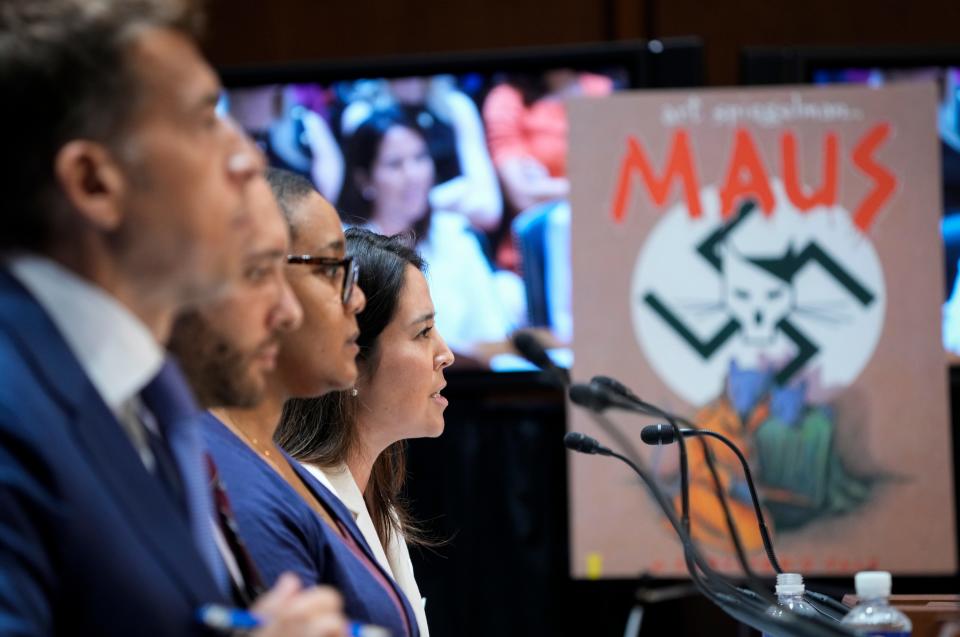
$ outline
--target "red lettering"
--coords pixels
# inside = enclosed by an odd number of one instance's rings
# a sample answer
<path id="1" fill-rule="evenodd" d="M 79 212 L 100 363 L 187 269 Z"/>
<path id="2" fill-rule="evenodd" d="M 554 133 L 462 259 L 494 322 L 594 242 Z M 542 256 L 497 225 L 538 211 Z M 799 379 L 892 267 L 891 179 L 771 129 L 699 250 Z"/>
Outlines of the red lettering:
<path id="1" fill-rule="evenodd" d="M 874 188 L 865 198 L 858 207 L 854 215 L 854 223 L 861 231 L 866 232 L 873 223 L 880 209 L 892 195 L 897 186 L 897 180 L 895 175 L 887 169 L 875 161 L 873 155 L 877 150 L 888 138 L 891 132 L 891 125 L 885 122 L 872 127 L 857 144 L 852 155 L 854 164 L 865 174 L 874 181 Z"/>
<path id="2" fill-rule="evenodd" d="M 627 151 L 621 163 L 612 209 L 613 222 L 620 223 L 625 219 L 632 192 L 634 174 L 638 173 L 652 203 L 661 207 L 666 204 L 676 182 L 680 182 L 690 218 L 699 218 L 702 214 L 697 175 L 688 130 L 675 129 L 664 168 L 660 175 L 656 172 L 640 142 L 633 136 L 627 136 Z M 805 186 L 801 175 L 799 141 L 794 131 L 783 131 L 780 142 L 784 189 L 787 197 L 799 211 L 806 212 L 818 206 L 831 206 L 837 203 L 839 184 L 839 140 L 836 132 L 825 133 L 821 150 L 822 172 L 819 186 Z M 740 200 L 750 197 L 756 200 L 765 215 L 771 215 L 775 204 L 769 176 L 752 135 L 747 129 L 740 128 L 736 132 L 727 170 L 720 189 L 721 212 L 724 219 L 730 218 Z M 853 217 L 854 225 L 862 232 L 869 230 L 883 206 L 888 202 L 898 186 L 897 178 L 892 172 L 877 161 L 875 155 L 892 133 L 891 124 L 884 122 L 874 126 L 859 139 L 852 152 L 852 163 L 873 182 L 871 190 L 855 210 Z"/>
<path id="3" fill-rule="evenodd" d="M 812 192 L 809 195 L 805 194 L 799 175 L 797 141 L 795 133 L 788 131 L 783 134 L 781 146 L 785 191 L 791 202 L 801 211 L 806 211 L 818 205 L 831 206 L 836 203 L 837 191 L 838 140 L 836 133 L 828 133 L 825 138 L 822 156 L 823 172 L 822 183 L 819 189 Z"/>
<path id="4" fill-rule="evenodd" d="M 633 136 L 627 137 L 627 152 L 622 162 L 612 212 L 614 222 L 621 223 L 625 217 L 627 205 L 630 197 L 632 182 L 631 176 L 635 171 L 639 173 L 653 202 L 659 206 L 663 206 L 675 180 L 681 180 L 688 209 L 691 217 L 696 218 L 702 214 L 699 197 L 698 184 L 687 132 L 679 128 L 674 134 L 673 141 L 662 177 L 657 177 L 639 141 Z"/>
<path id="5" fill-rule="evenodd" d="M 732 215 L 735 205 L 741 198 L 752 195 L 756 197 L 764 214 L 768 216 L 773 213 L 774 197 L 769 185 L 769 179 L 760 159 L 758 151 L 748 130 L 741 128 L 736 131 L 735 143 L 730 165 L 721 190 L 721 212 L 724 219 Z"/>

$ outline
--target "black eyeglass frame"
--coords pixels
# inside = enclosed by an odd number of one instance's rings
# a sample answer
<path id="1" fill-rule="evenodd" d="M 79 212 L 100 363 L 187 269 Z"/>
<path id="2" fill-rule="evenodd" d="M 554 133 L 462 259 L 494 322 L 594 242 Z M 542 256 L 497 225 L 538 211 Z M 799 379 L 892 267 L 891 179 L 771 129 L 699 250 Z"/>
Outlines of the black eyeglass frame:
<path id="1" fill-rule="evenodd" d="M 348 256 L 342 259 L 309 255 L 287 255 L 286 259 L 288 264 L 299 264 L 311 266 L 330 266 L 343 268 L 344 275 L 342 279 L 341 298 L 343 304 L 347 304 L 352 296 L 353 289 L 356 287 L 359 275 L 359 265 L 355 260 L 353 256 Z"/>

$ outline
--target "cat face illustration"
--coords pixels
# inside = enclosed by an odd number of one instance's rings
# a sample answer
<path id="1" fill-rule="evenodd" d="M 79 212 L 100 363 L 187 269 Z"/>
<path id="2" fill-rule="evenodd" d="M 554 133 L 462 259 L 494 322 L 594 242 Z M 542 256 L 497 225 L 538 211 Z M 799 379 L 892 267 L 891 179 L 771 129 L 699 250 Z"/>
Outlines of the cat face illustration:
<path id="1" fill-rule="evenodd" d="M 795 306 L 795 292 L 791 284 L 739 253 L 732 246 L 728 245 L 721 249 L 723 298 L 726 308 L 740 324 L 740 335 L 749 344 L 759 346 L 769 345 L 776 336 L 778 324 L 791 313 Z"/>

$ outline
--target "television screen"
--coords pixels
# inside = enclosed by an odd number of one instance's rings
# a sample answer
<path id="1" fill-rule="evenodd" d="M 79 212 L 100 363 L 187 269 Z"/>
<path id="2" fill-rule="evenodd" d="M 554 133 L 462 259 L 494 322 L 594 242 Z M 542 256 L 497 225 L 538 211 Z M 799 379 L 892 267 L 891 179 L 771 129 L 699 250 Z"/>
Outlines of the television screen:
<path id="1" fill-rule="evenodd" d="M 958 262 L 960 258 L 960 107 L 960 50 L 951 48 L 926 50 L 898 49 L 858 50 L 842 49 L 801 48 L 790 50 L 757 49 L 746 51 L 742 59 L 742 81 L 749 84 L 808 82 L 816 84 L 852 83 L 879 86 L 896 82 L 935 81 L 939 89 L 939 101 L 936 117 L 942 160 L 943 204 L 944 208 L 941 226 L 943 239 L 945 276 L 942 336 L 944 348 L 955 357 L 960 355 L 960 290 L 958 286 Z"/>
<path id="2" fill-rule="evenodd" d="M 363 226 L 385 234 L 406 233 L 427 262 L 427 276 L 437 313 L 436 326 L 457 355 L 459 366 L 508 371 L 531 369 L 509 346 L 509 335 L 520 328 L 535 330 L 561 366 L 572 363 L 569 252 L 568 153 L 565 99 L 574 96 L 602 97 L 630 87 L 699 84 L 700 45 L 682 39 L 676 42 L 634 43 L 335 65 L 223 71 L 226 94 L 222 105 L 259 144 L 272 165 L 298 172 L 311 180 L 321 194 L 335 205 L 345 226 Z"/>

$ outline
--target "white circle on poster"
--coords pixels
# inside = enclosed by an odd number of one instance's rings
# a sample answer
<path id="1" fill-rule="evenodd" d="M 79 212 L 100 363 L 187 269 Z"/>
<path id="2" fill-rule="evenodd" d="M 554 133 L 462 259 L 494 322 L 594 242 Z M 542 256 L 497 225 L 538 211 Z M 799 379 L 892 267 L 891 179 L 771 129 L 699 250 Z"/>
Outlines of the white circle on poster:
<path id="1" fill-rule="evenodd" d="M 840 206 L 818 206 L 802 212 L 789 201 L 780 182 L 773 179 L 774 208 L 769 216 L 756 207 L 735 224 L 740 206 L 728 220 L 721 219 L 718 189 L 706 188 L 700 194 L 703 213 L 694 220 L 683 201 L 669 208 L 648 236 L 637 257 L 631 283 L 631 316 L 635 335 L 652 369 L 669 388 L 694 406 L 702 406 L 722 393 L 732 361 L 740 368 L 772 370 L 784 386 L 805 379 L 809 399 L 822 402 L 852 383 L 870 360 L 880 339 L 885 313 L 886 296 L 881 263 L 869 238 L 854 226 L 850 213 Z"/>

